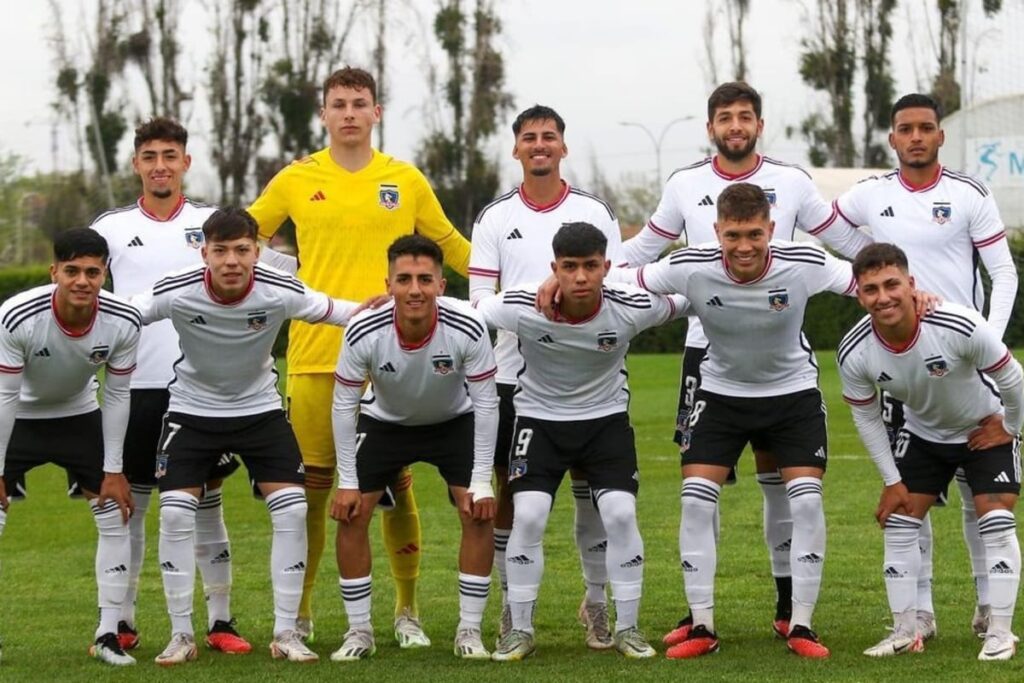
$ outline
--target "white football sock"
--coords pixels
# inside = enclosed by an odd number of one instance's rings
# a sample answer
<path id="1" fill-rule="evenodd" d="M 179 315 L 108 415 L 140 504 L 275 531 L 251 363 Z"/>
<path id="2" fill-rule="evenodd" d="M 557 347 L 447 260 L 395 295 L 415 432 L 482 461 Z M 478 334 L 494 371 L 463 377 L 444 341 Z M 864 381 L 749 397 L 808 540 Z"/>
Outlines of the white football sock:
<path id="1" fill-rule="evenodd" d="M 637 626 L 640 599 L 642 593 L 644 562 L 644 545 L 637 525 L 636 508 L 636 497 L 628 491 L 603 489 L 595 492 L 599 511 L 608 537 L 606 557 L 607 569 L 616 610 L 616 632 Z"/>
<path id="2" fill-rule="evenodd" d="M 480 630 L 490 588 L 490 576 L 477 576 L 459 572 L 459 591 L 460 621 L 457 629 L 469 629 Z"/>
<path id="3" fill-rule="evenodd" d="M 588 481 L 573 479 L 571 485 L 575 506 L 575 519 L 574 534 L 581 562 L 588 603 L 603 603 L 607 601 L 605 590 L 609 576 L 606 567 L 606 559 L 607 537 L 601 515 L 594 504 Z"/>
<path id="4" fill-rule="evenodd" d="M 973 498 L 973 494 L 962 473 L 958 470 L 956 480 L 961 496 L 962 532 L 971 563 L 977 597 L 977 605 L 989 605 L 989 577 L 985 551 L 985 546 L 978 529 L 978 519 Z"/>
<path id="5" fill-rule="evenodd" d="M 508 543 L 506 558 L 508 578 L 508 595 L 514 629 L 533 633 L 532 615 L 544 569 L 543 537 L 553 498 L 549 494 L 538 491 L 523 491 L 513 495 L 515 511 L 513 527 Z"/>
<path id="6" fill-rule="evenodd" d="M 919 572 L 916 587 L 916 610 L 934 614 L 934 610 L 932 594 L 933 576 L 933 535 L 930 514 L 929 512 L 922 520 L 918 541 L 918 546 L 921 559 Z"/>
<path id="7" fill-rule="evenodd" d="M 1010 633 L 1013 614 L 1020 581 L 1021 556 L 1014 515 L 1010 510 L 992 510 L 981 517 L 978 521 L 979 532 L 984 543 L 989 575 L 989 595 L 991 610 L 989 633 Z"/>
<path id="8" fill-rule="evenodd" d="M 306 568 L 307 545 L 306 517 L 308 508 L 304 490 L 296 485 L 277 490 L 264 498 L 270 513 L 273 531 L 271 551 L 271 579 L 273 588 L 275 621 L 274 636 L 294 629 L 301 597 Z"/>
<path id="9" fill-rule="evenodd" d="M 152 487 L 132 484 L 131 491 L 134 504 L 134 510 L 128 524 L 130 543 L 129 583 L 124 605 L 121 611 L 120 619 L 134 626 L 139 580 L 145 557 L 146 541 L 146 516 L 152 493 Z"/>
<path id="10" fill-rule="evenodd" d="M 494 567 L 498 574 L 502 598 L 502 605 L 507 604 L 508 600 L 508 589 L 506 559 L 506 551 L 509 537 L 511 533 L 510 529 L 496 529 L 494 531 Z"/>
<path id="11" fill-rule="evenodd" d="M 195 561 L 193 541 L 198 498 L 184 491 L 175 490 L 160 492 L 160 524 L 159 557 L 167 607 L 171 622 L 171 632 L 194 635 L 192 617 L 195 576 Z"/>
<path id="12" fill-rule="evenodd" d="M 919 535 L 923 521 L 907 515 L 893 514 L 887 519 L 884 531 L 884 548 L 883 575 L 890 608 L 897 628 L 906 633 L 916 633 L 916 620 L 918 589 L 918 576 L 921 569 L 922 555 L 919 549 Z"/>
<path id="13" fill-rule="evenodd" d="M 220 488 L 207 490 L 200 501 L 196 517 L 195 546 L 196 563 L 202 577 L 207 607 L 208 625 L 211 629 L 216 621 L 231 621 L 230 596 L 232 581 L 232 566 L 229 539 L 223 516 L 222 493 Z"/>
<path id="14" fill-rule="evenodd" d="M 763 516 L 764 538 L 770 558 L 773 577 L 791 577 L 790 554 L 793 524 L 786 488 L 781 476 L 776 472 L 770 473 L 758 473 L 756 477 L 762 491 L 763 499 Z"/>
<path id="15" fill-rule="evenodd" d="M 98 591 L 98 601 L 100 616 L 95 638 L 107 633 L 116 633 L 118 621 L 128 587 L 128 579 L 130 559 L 130 542 L 127 525 L 122 521 L 121 512 L 114 500 L 108 500 L 102 507 L 97 504 L 97 498 L 89 501 L 98 533 L 95 561 L 95 574 Z"/>
<path id="16" fill-rule="evenodd" d="M 681 492 L 682 517 L 680 527 L 679 544 L 685 594 L 696 625 L 703 625 L 710 631 L 714 631 L 713 613 L 714 599 L 714 585 L 717 561 L 717 546 L 714 520 L 717 514 L 718 503 L 721 487 L 710 480 L 698 477 L 688 477 L 683 480 Z"/>
<path id="17" fill-rule="evenodd" d="M 351 579 L 339 578 L 339 588 L 350 629 L 365 630 L 372 631 L 371 618 L 372 581 L 370 576 Z"/>
<path id="18" fill-rule="evenodd" d="M 814 477 L 798 477 L 786 483 L 793 523 L 793 529 L 791 553 L 791 566 L 793 585 L 793 611 L 791 619 L 791 627 L 799 625 L 812 629 L 811 620 L 820 589 L 826 546 L 826 533 L 821 480 Z"/>

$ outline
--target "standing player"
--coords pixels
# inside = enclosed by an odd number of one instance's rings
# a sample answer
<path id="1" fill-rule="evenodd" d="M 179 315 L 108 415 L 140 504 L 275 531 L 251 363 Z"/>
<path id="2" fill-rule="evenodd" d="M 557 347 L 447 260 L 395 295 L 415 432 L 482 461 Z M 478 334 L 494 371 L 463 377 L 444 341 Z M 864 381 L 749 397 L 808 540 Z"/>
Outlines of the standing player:
<path id="1" fill-rule="evenodd" d="M 249 210 L 260 225 L 260 238 L 269 239 L 287 217 L 294 221 L 301 265 L 296 276 L 308 285 L 336 297 L 360 301 L 377 293 L 386 276 L 384 253 L 396 237 L 417 232 L 439 243 L 450 266 L 465 276 L 470 246 L 445 216 L 429 184 L 417 168 L 371 148 L 372 128 L 381 118 L 373 76 L 362 70 L 348 67 L 332 73 L 324 83 L 321 120 L 329 135 L 329 147 L 294 163 L 278 173 Z M 341 330 L 293 323 L 289 331 L 287 403 L 306 469 L 306 489 L 310 509 L 308 517 L 309 549 L 299 628 L 305 634 L 312 633 L 312 590 L 325 542 L 326 515 L 336 465 L 330 409 L 334 388 L 333 373 L 341 340 Z M 411 487 L 411 474 L 406 470 L 393 485 L 395 509 L 382 514 L 383 536 L 396 586 L 395 636 L 402 648 L 430 645 L 419 624 L 416 594 L 421 542 L 419 518 Z"/>
<path id="2" fill-rule="evenodd" d="M 135 132 L 132 166 L 142 183 L 142 196 L 133 204 L 104 213 L 91 226 L 107 240 L 111 254 L 109 266 L 115 293 L 127 297 L 142 293 L 169 272 L 201 263 L 202 224 L 215 209 L 188 199 L 182 192 L 183 179 L 192 161 L 186 150 L 188 134 L 185 128 L 170 118 L 156 117 L 139 126 Z M 125 445 L 125 473 L 132 487 L 135 512 L 129 522 L 132 553 L 129 569 L 129 591 L 118 625 L 118 636 L 123 648 L 130 651 L 140 643 L 135 616 L 139 577 L 145 556 L 145 519 L 155 482 L 156 454 L 163 416 L 167 410 L 169 395 L 167 387 L 174 377 L 172 366 L 180 355 L 177 333 L 169 319 L 147 326 L 140 337 L 139 366 L 131 377 L 131 415 Z M 203 581 L 208 617 L 207 645 L 213 649 L 235 654 L 250 652 L 252 646 L 236 632 L 230 608 L 231 554 L 221 501 L 222 479 L 239 467 L 236 459 L 229 456 L 214 471 L 204 487 L 196 517 L 195 556 Z"/>
<path id="3" fill-rule="evenodd" d="M 897 244 L 910 256 L 918 285 L 941 296 L 944 300 L 981 311 L 985 304 L 978 264 L 979 256 L 992 281 L 988 321 L 999 335 L 1004 335 L 1016 295 L 1018 275 L 994 198 L 980 181 L 941 166 L 937 157 L 944 140 L 939 106 L 930 96 L 910 93 L 892 105 L 890 143 L 899 160 L 899 168 L 880 177 L 867 178 L 836 200 L 836 223 L 868 226 L 875 240 Z M 987 568 L 972 493 L 962 473 L 956 477 L 962 500 L 963 533 L 971 558 L 978 600 L 971 628 L 983 638 L 989 609 Z M 932 599 L 932 531 L 929 517 L 925 517 L 920 535 L 924 555 L 918 599 L 922 630 L 926 639 L 936 635 Z M 902 406 L 886 397 L 883 390 L 883 411 L 893 439 L 902 425 Z"/>
<path id="4" fill-rule="evenodd" d="M 603 284 L 611 263 L 606 258 L 607 240 L 603 232 L 585 222 L 568 223 L 556 232 L 551 247 L 555 256 L 551 266 L 562 292 L 560 308 L 552 322 L 534 309 L 537 285 L 506 289 L 497 297 L 484 298 L 476 304 L 490 326 L 517 334 L 524 362 L 515 397 L 514 445 L 509 455 L 508 478 L 515 505 L 506 559 L 512 628 L 500 641 L 492 657 L 497 661 L 520 660 L 535 652 L 533 615 L 544 568 L 542 540 L 555 493 L 568 470 L 576 469 L 585 475 L 607 534 L 606 567 L 616 608 L 614 647 L 628 658 L 647 658 L 656 654 L 637 627 L 643 578 L 644 550 L 636 519 L 636 497 L 639 479 L 633 431 L 627 414 L 629 397 L 624 360 L 631 339 L 644 330 L 681 315 L 687 303 L 681 298 L 657 297 L 630 287 Z"/>
<path id="5" fill-rule="evenodd" d="M 596 197 L 571 186 L 560 177 L 560 162 L 568 153 L 564 140 L 565 123 L 558 113 L 549 107 L 537 105 L 521 112 L 512 125 L 515 140 L 513 155 L 523 166 L 523 182 L 518 188 L 503 195 L 482 210 L 474 223 L 469 271 L 471 301 L 494 296 L 496 290 L 544 280 L 550 273 L 551 239 L 564 223 L 581 221 L 596 226 L 607 238 L 609 260 L 622 265 L 620 227 L 610 206 Z M 610 649 L 613 644 L 608 622 L 605 560 L 606 536 L 588 484 L 580 470 L 570 471 L 575 505 L 575 537 L 581 559 L 586 592 L 578 614 L 587 630 L 586 643 L 593 649 Z M 507 466 L 515 415 L 512 399 L 522 362 L 515 333 L 499 329 L 495 348 L 500 415 L 495 463 L 498 486 L 498 509 L 495 521 L 495 562 L 501 581 L 503 604 L 500 637 L 507 635 L 511 625 L 507 600 L 506 549 L 513 516 L 512 498 L 508 487 Z"/>
<path id="6" fill-rule="evenodd" d="M 371 516 L 385 489 L 401 470 L 420 460 L 436 465 L 446 482 L 462 523 L 458 578 L 460 615 L 454 646 L 455 656 L 468 659 L 490 659 L 481 637 L 481 623 L 489 590 L 493 551 L 494 494 L 491 484 L 498 401 L 493 377 L 498 372 L 486 328 L 478 313 L 462 302 L 444 297 L 441 248 L 425 237 L 414 235 L 399 238 L 389 247 L 387 288 L 394 304 L 355 317 L 347 328 L 337 367 L 333 411 L 338 464 L 338 487 L 330 515 L 339 521 L 336 546 L 340 589 L 349 624 L 342 646 L 331 656 L 334 661 L 353 661 L 372 656 L 376 650 L 371 622 L 371 558 L 368 531 Z M 365 380 L 372 382 L 362 401 Z"/>
<path id="7" fill-rule="evenodd" d="M 691 245 L 715 241 L 716 197 L 732 183 L 747 182 L 761 187 L 768 199 L 775 228 L 774 239 L 792 241 L 798 229 L 818 238 L 851 260 L 871 240 L 863 233 L 841 223 L 831 228 L 833 211 L 803 169 L 756 153 L 756 145 L 764 126 L 759 93 L 744 82 L 722 83 L 707 99 L 707 133 L 718 154 L 675 171 L 667 181 L 657 209 L 641 232 L 624 244 L 625 257 L 631 265 L 653 262 L 669 244 L 681 239 Z M 789 559 L 793 523 L 786 491 L 776 463 L 756 439 L 753 443 L 757 475 L 764 500 L 764 532 L 777 591 L 777 602 L 773 628 L 783 638 L 789 629 L 792 583 Z M 698 388 L 708 343 L 700 318 L 690 317 L 681 375 L 675 442 L 679 443 Z M 685 639 L 693 622 L 688 614 L 663 641 L 671 646 Z"/>
<path id="8" fill-rule="evenodd" d="M 239 452 L 265 500 L 272 520 L 271 574 L 275 615 L 274 638 L 270 646 L 273 657 L 307 662 L 317 659 L 296 633 L 296 618 L 305 568 L 306 546 L 304 476 L 298 447 L 281 406 L 271 349 L 281 325 L 289 318 L 343 325 L 356 306 L 309 289 L 292 277 L 258 263 L 257 223 L 242 209 L 227 208 L 214 212 L 203 225 L 205 265 L 189 268 L 163 278 L 148 292 L 133 298 L 146 323 L 170 318 L 179 335 L 183 358 L 175 365 L 169 405 L 161 434 L 156 473 L 160 488 L 160 561 L 172 630 L 171 641 L 155 661 L 163 666 L 183 663 L 197 657 L 191 617 L 194 582 L 193 536 L 202 487 L 225 452 Z"/>
<path id="9" fill-rule="evenodd" d="M 918 623 L 917 588 L 922 559 L 917 543 L 923 518 L 960 468 L 973 494 L 984 551 L 982 558 L 989 580 L 990 613 L 980 660 L 1009 660 L 1016 650 L 1011 624 L 1018 589 L 1021 559 L 1013 509 L 1020 491 L 1019 441 L 1015 438 L 1023 422 L 1024 374 L 994 329 L 973 309 L 947 302 L 921 319 L 915 313 L 913 299 L 915 288 L 904 252 L 892 244 L 878 243 L 860 253 L 852 266 L 858 285 L 858 300 L 869 313 L 845 336 L 837 351 L 845 401 L 851 405 L 857 430 L 885 482 L 877 515 L 885 533 L 884 579 L 895 623 L 893 633 L 864 653 L 877 657 L 924 650 Z M 879 407 L 876 386 L 904 404 L 906 423 L 891 448 Z"/>
<path id="10" fill-rule="evenodd" d="M 129 583 L 125 569 L 130 556 L 127 522 L 133 508 L 128 483 L 122 472 L 122 452 L 129 411 L 129 381 L 135 366 L 141 320 L 137 311 L 122 300 L 101 290 L 109 255 L 106 242 L 92 229 L 72 229 L 59 234 L 54 242 L 54 263 L 50 270 L 54 284 L 37 287 L 10 298 L 0 306 L 0 533 L 6 522 L 8 503 L 5 482 L 20 480 L 28 470 L 49 462 L 63 467 L 79 483 L 93 513 L 98 532 L 95 563 L 100 618 L 91 654 L 107 664 L 130 665 L 136 661 L 121 648 L 117 636 L 117 624 Z M 96 373 L 105 366 L 104 404 L 101 412 L 96 399 Z"/>

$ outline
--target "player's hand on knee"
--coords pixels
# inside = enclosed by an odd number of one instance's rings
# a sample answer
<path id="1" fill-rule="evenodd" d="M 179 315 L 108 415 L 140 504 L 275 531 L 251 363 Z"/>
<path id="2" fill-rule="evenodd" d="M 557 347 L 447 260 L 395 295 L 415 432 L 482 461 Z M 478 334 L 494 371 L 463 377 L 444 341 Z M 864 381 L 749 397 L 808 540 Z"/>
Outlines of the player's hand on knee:
<path id="1" fill-rule="evenodd" d="M 885 527 L 886 522 L 890 515 L 898 513 L 901 514 L 910 514 L 912 506 L 908 490 L 902 482 L 898 482 L 894 484 L 883 488 L 875 515 L 876 519 L 881 527 Z"/>
<path id="2" fill-rule="evenodd" d="M 979 428 L 969 434 L 968 446 L 969 450 L 983 450 L 1006 444 L 1011 443 L 1014 437 L 1006 431 L 1003 420 L 1003 416 L 997 413 L 989 416 L 980 421 Z"/>
<path id="3" fill-rule="evenodd" d="M 535 306 L 537 310 L 550 320 L 554 319 L 555 313 L 561 298 L 561 293 L 556 279 L 554 275 L 550 275 L 539 287 L 536 295 Z"/>
<path id="4" fill-rule="evenodd" d="M 129 484 L 123 473 L 106 473 L 102 482 L 97 502 L 101 507 L 109 500 L 114 501 L 121 512 L 122 520 L 126 525 L 134 510 L 134 505 Z"/>
<path id="5" fill-rule="evenodd" d="M 934 312 L 943 301 L 941 297 L 936 294 L 927 291 L 917 290 L 915 296 L 915 301 L 916 313 L 918 317 Z"/>
<path id="6" fill-rule="evenodd" d="M 339 488 L 336 492 L 331 508 L 330 513 L 332 519 L 344 523 L 352 522 L 358 515 L 361 501 L 361 494 L 359 490 L 355 489 L 345 489 Z"/>

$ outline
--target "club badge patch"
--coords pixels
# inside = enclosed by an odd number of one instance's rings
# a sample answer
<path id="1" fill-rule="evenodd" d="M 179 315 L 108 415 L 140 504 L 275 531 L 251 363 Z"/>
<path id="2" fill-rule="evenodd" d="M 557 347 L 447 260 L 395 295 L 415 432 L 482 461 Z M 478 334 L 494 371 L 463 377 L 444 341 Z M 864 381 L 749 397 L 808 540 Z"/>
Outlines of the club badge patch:
<path id="1" fill-rule="evenodd" d="M 599 351 L 609 352 L 618 347 L 617 333 L 613 331 L 599 332 L 597 338 L 597 347 Z"/>
<path id="2" fill-rule="evenodd" d="M 445 353 L 432 356 L 432 363 L 435 374 L 446 375 L 454 371 L 454 362 L 452 357 Z"/>
<path id="3" fill-rule="evenodd" d="M 930 376 L 937 377 L 944 377 L 949 371 L 948 364 L 941 356 L 935 356 L 937 357 L 926 358 L 925 361 L 926 368 Z"/>
<path id="4" fill-rule="evenodd" d="M 938 224 L 941 225 L 951 221 L 952 208 L 950 202 L 934 202 L 932 210 L 932 221 Z"/>
<path id="5" fill-rule="evenodd" d="M 400 198 L 398 186 L 394 185 L 380 184 L 378 196 L 380 206 L 388 210 L 393 210 L 398 208 L 400 204 Z"/>
<path id="6" fill-rule="evenodd" d="M 109 354 L 109 346 L 105 345 L 97 345 L 91 349 L 89 357 L 89 362 L 95 365 L 99 365 L 107 361 Z"/>
<path id="7" fill-rule="evenodd" d="M 201 228 L 193 227 L 185 230 L 185 240 L 187 245 L 193 249 L 197 249 L 201 248 L 204 242 L 204 234 Z"/>
<path id="8" fill-rule="evenodd" d="M 263 330 L 267 325 L 267 313 L 264 311 L 255 311 L 247 313 L 247 329 L 255 331 Z"/>
<path id="9" fill-rule="evenodd" d="M 773 208 L 777 208 L 777 194 L 775 188 L 762 188 L 765 195 L 769 204 Z"/>
<path id="10" fill-rule="evenodd" d="M 789 297 L 787 289 L 774 289 L 768 291 L 768 300 L 770 309 L 777 312 L 785 310 L 789 307 Z"/>

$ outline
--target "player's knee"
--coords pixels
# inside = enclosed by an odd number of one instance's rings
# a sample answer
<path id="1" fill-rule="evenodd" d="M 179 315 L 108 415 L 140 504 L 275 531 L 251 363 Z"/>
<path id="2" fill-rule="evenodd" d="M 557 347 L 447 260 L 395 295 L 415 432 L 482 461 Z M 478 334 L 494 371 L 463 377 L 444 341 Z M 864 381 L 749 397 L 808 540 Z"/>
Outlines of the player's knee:
<path id="1" fill-rule="evenodd" d="M 196 510 L 194 506 L 170 504 L 165 500 L 161 500 L 160 515 L 160 532 L 162 536 L 170 540 L 191 539 L 195 528 Z"/>
<path id="2" fill-rule="evenodd" d="M 636 526 L 636 504 L 634 495 L 624 491 L 605 491 L 597 493 L 598 508 L 602 522 L 608 537 L 619 537 L 630 533 Z"/>
<path id="3" fill-rule="evenodd" d="M 514 514 L 513 529 L 528 538 L 539 538 L 543 536 L 550 510 L 551 502 L 551 495 L 541 492 L 531 491 L 516 494 L 517 503 Z"/>

